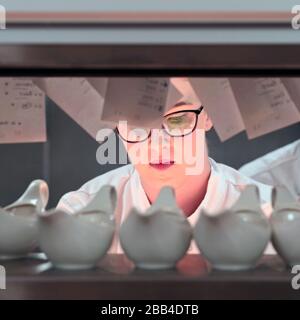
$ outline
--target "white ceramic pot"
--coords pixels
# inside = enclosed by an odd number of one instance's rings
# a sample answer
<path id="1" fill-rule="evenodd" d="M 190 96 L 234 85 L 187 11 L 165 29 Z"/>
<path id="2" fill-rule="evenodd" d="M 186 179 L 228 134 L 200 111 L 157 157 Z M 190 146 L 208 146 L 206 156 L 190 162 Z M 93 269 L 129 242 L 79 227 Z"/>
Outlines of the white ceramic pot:
<path id="1" fill-rule="evenodd" d="M 37 245 L 38 231 L 38 223 L 37 214 L 43 211 L 48 203 L 49 193 L 47 183 L 42 180 L 34 180 L 28 187 L 21 197 L 15 202 L 4 208 L 0 208 L 0 259 L 11 259 L 23 257 L 35 249 Z"/>
<path id="2" fill-rule="evenodd" d="M 285 188 L 277 188 L 273 190 L 273 204 L 274 210 L 270 218 L 272 229 L 272 244 L 278 253 L 289 266 L 298 265 L 300 264 L 300 203 L 295 200 L 288 192 Z"/>
<path id="3" fill-rule="evenodd" d="M 137 267 L 151 270 L 171 268 L 175 267 L 177 262 L 184 256 L 190 244 L 192 236 L 192 229 L 183 212 L 177 207 L 174 191 L 171 187 L 163 187 L 160 192 L 157 198 L 150 208 L 144 212 L 140 212 L 136 208 L 132 208 L 127 218 L 122 224 L 120 228 L 120 242 L 123 249 L 127 256 L 134 262 Z"/>
<path id="4" fill-rule="evenodd" d="M 253 268 L 263 253 L 270 239 L 271 229 L 268 220 L 260 208 L 259 196 L 257 186 L 251 185 L 245 188 L 237 202 L 230 209 L 214 214 L 209 213 L 203 209 L 194 228 L 194 237 L 201 253 L 211 263 L 213 268 L 224 270 L 243 270 Z"/>
<path id="5" fill-rule="evenodd" d="M 39 246 L 44 252 L 55 267 L 69 270 L 93 268 L 106 253 L 111 245 L 113 239 L 115 228 L 115 222 L 114 213 L 117 200 L 117 196 L 115 188 L 106 184 L 99 191 L 90 202 L 87 206 L 73 214 L 70 214 L 61 210 L 52 210 L 39 214 Z"/>

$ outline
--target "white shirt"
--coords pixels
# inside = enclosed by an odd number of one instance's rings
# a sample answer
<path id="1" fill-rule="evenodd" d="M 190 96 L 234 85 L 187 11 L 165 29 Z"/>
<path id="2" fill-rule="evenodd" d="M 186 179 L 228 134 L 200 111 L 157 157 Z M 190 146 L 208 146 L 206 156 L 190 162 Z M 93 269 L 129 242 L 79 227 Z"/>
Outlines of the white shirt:
<path id="1" fill-rule="evenodd" d="M 271 152 L 241 167 L 239 171 L 244 174 L 260 182 L 275 186 L 283 186 L 300 202 L 300 139 Z"/>
<path id="2" fill-rule="evenodd" d="M 142 186 L 138 172 L 133 165 L 129 164 L 108 172 L 93 179 L 84 184 L 79 190 L 70 192 L 64 195 L 60 200 L 57 207 L 66 211 L 72 213 L 80 209 L 86 205 L 103 185 L 108 184 L 115 187 L 118 195 L 118 203 L 115 214 L 117 229 L 113 243 L 108 253 L 123 253 L 118 237 L 118 228 L 128 215 L 130 210 L 133 206 L 144 212 L 150 205 L 148 198 Z M 246 185 L 253 184 L 258 186 L 261 200 L 262 208 L 267 215 L 270 215 L 271 193 L 272 187 L 255 181 L 250 178 L 243 175 L 236 170 L 228 166 L 215 162 L 213 159 L 209 158 L 211 166 L 211 172 L 205 197 L 193 214 L 188 217 L 188 221 L 194 226 L 198 219 L 200 211 L 203 208 L 210 212 L 217 212 L 223 210 L 232 206 Z M 193 239 L 188 253 L 200 253 Z M 274 253 L 271 246 L 266 253 Z"/>

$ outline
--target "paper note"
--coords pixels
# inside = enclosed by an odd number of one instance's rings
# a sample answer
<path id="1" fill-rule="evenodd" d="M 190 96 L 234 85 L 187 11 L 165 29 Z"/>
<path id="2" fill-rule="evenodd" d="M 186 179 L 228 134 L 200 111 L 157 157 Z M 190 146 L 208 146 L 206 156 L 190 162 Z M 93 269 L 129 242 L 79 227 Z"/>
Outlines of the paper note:
<path id="1" fill-rule="evenodd" d="M 230 78 L 230 82 L 246 128 L 247 134 L 249 139 L 252 139 L 298 122 L 300 119 L 300 115 L 298 110 L 282 82 L 280 78 Z"/>
<path id="2" fill-rule="evenodd" d="M 189 80 L 189 78 L 181 77 L 174 77 L 170 78 L 171 83 L 176 90 L 180 95 L 177 94 L 176 98 L 171 102 L 173 103 L 169 103 L 167 104 L 171 107 L 178 102 L 184 102 L 188 104 L 199 105 L 201 104 L 200 100 L 191 84 Z"/>
<path id="3" fill-rule="evenodd" d="M 170 78 L 168 91 L 167 98 L 165 106 L 165 111 L 167 111 L 180 101 L 181 101 L 185 100 L 186 96 L 186 92 L 190 92 L 189 88 L 193 89 L 192 88 L 188 80 L 188 78 L 176 78 L 172 77 L 174 78 Z M 189 89 L 186 88 L 188 87 Z"/>
<path id="4" fill-rule="evenodd" d="M 35 142 L 42 142 L 46 141 L 46 128 L 45 105 L 45 96 L 43 92 L 33 84 L 31 80 L 26 79 L 6 78 L 0 78 L 0 143 L 12 143 Z"/>
<path id="5" fill-rule="evenodd" d="M 107 88 L 108 82 L 108 78 L 102 77 L 89 77 L 85 79 L 97 90 L 97 91 L 101 96 L 104 100 L 105 99 Z"/>
<path id="6" fill-rule="evenodd" d="M 170 105 L 174 104 L 182 95 L 170 84 L 169 78 L 110 78 L 108 82 L 102 119 L 108 121 L 118 122 L 120 120 L 127 120 L 130 125 L 145 127 L 154 127 L 160 123 L 163 115 Z"/>
<path id="7" fill-rule="evenodd" d="M 295 105 L 299 111 L 300 113 L 300 78 L 281 78 L 281 80 L 288 92 Z"/>
<path id="8" fill-rule="evenodd" d="M 34 81 L 47 95 L 51 99 L 65 112 L 76 122 L 94 138 L 96 138 L 97 132 L 104 127 L 111 127 L 110 123 L 101 122 L 102 111 L 103 112 L 104 97 L 100 95 L 98 91 L 84 78 L 77 77 L 75 78 L 44 78 L 34 79 Z"/>
<path id="9" fill-rule="evenodd" d="M 243 131 L 245 128 L 243 121 L 228 78 L 189 78 L 190 81 L 196 93 L 212 121 L 215 129 L 221 141 L 224 141 Z"/>

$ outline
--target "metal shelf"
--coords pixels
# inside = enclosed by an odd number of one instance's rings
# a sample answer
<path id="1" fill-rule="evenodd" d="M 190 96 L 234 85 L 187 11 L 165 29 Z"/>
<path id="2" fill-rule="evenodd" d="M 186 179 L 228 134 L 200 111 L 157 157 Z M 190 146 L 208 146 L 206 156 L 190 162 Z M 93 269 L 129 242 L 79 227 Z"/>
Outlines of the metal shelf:
<path id="1" fill-rule="evenodd" d="M 246 2 L 231 0 L 225 2 L 219 0 L 207 1 L 172 1 L 172 7 L 167 0 L 144 2 L 129 0 L 110 3 L 99 1 L 73 1 L 68 3 L 56 0 L 46 3 L 34 0 L 30 0 L 22 5 L 22 1 L 11 0 L 2 2 L 7 10 L 7 30 L 0 30 L 0 68 L 3 74 L 17 72 L 31 75 L 35 72 L 44 75 L 60 74 L 73 75 L 77 73 L 118 74 L 156 74 L 164 72 L 186 74 L 225 74 L 232 70 L 242 73 L 266 72 L 270 74 L 283 72 L 300 73 L 300 30 L 293 30 L 291 24 L 293 0 L 275 3 L 267 0 Z"/>
<path id="2" fill-rule="evenodd" d="M 200 255 L 186 255 L 178 264 L 176 269 L 157 271 L 148 271 L 135 269 L 132 263 L 123 255 L 107 255 L 95 269 L 83 271 L 64 271 L 51 268 L 51 264 L 47 260 L 30 258 L 16 261 L 1 262 L 7 269 L 7 289 L 0 291 L 0 299 L 129 299 L 236 299 L 300 299 L 300 291 L 292 289 L 291 280 L 294 275 L 288 270 L 277 256 L 263 256 L 256 269 L 240 272 L 225 272 L 211 270 Z"/>

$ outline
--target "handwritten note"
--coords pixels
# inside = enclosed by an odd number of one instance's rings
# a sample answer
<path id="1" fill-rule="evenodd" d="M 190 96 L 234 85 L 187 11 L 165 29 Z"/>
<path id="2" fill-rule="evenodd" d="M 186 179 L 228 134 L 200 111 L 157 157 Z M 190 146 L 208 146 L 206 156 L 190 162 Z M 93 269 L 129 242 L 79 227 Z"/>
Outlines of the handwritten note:
<path id="1" fill-rule="evenodd" d="M 36 142 L 42 142 L 46 141 L 46 129 L 45 106 L 45 96 L 43 92 L 34 85 L 32 81 L 28 79 L 4 78 L 0 78 L 0 143 L 13 143 Z"/>
<path id="2" fill-rule="evenodd" d="M 104 127 L 110 127 L 112 124 L 101 121 L 102 112 L 103 112 L 104 97 L 100 95 L 98 91 L 84 78 L 77 77 L 75 78 L 43 78 L 35 79 L 34 81 L 47 95 L 51 99 L 65 112 L 88 133 L 95 139 L 98 131 L 99 130 Z"/>
<path id="3" fill-rule="evenodd" d="M 147 127 L 154 127 L 160 123 L 163 115 L 169 106 L 181 97 L 181 95 L 174 87 L 170 90 L 171 86 L 169 78 L 110 78 L 108 84 L 105 100 L 102 118 L 103 120 L 117 122 L 120 120 L 127 120 L 130 125 L 133 125 Z"/>
<path id="4" fill-rule="evenodd" d="M 300 121 L 300 114 L 289 94 L 286 88 L 283 84 L 280 78 L 230 78 L 230 82 L 244 122 L 249 140 L 290 125 Z"/>
<path id="5" fill-rule="evenodd" d="M 163 114 L 179 101 L 203 104 L 213 123 L 220 140 L 224 141 L 246 129 L 249 140 L 300 121 L 300 78 L 177 78 L 152 78 L 148 77 L 140 78 L 110 78 L 98 77 L 76 78 L 41 78 L 33 80 L 51 99 L 94 138 L 101 128 L 113 128 L 119 120 L 127 120 L 130 125 L 153 128 L 160 125 Z"/>
<path id="6" fill-rule="evenodd" d="M 224 141 L 245 130 L 245 127 L 236 101 L 228 78 L 190 78 L 190 81 L 195 91 L 199 97 L 213 123 L 215 129 L 221 141 Z"/>

